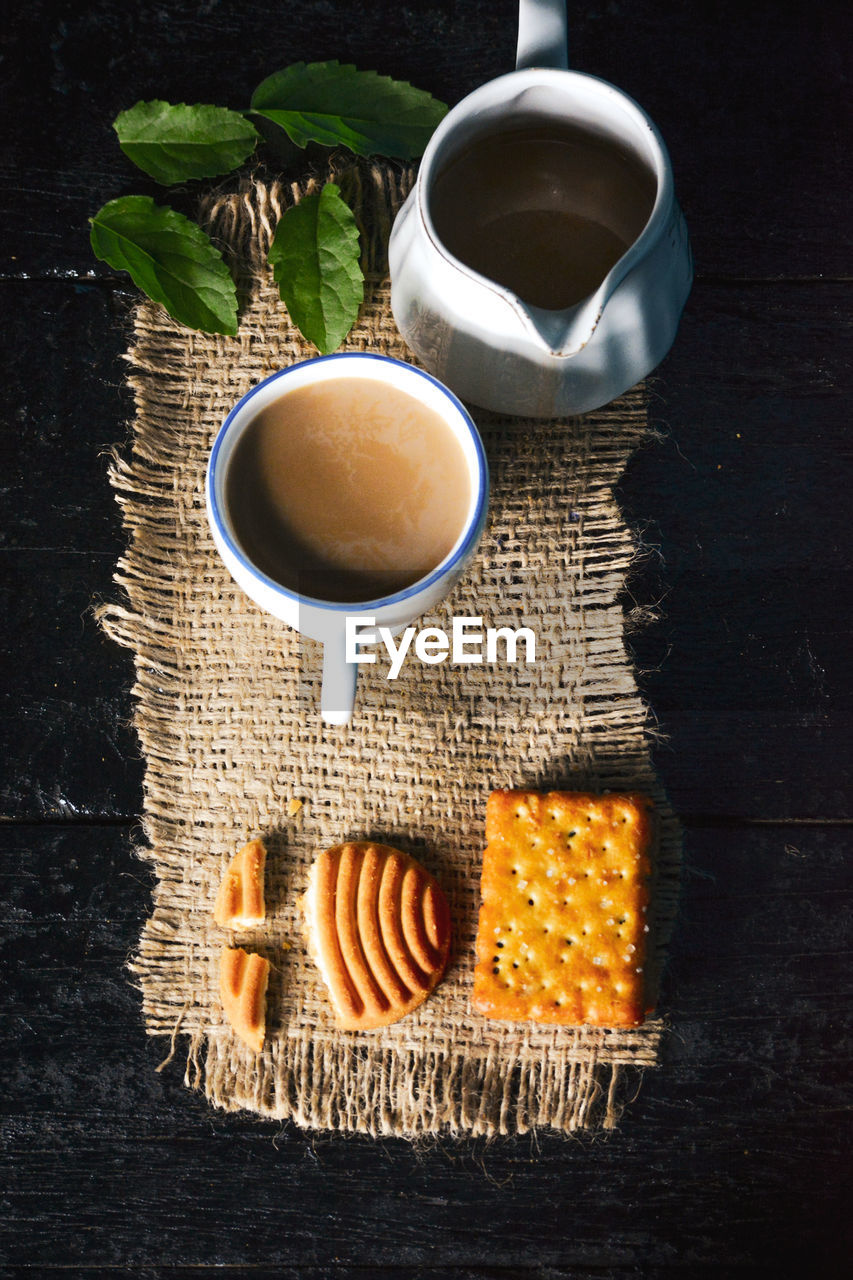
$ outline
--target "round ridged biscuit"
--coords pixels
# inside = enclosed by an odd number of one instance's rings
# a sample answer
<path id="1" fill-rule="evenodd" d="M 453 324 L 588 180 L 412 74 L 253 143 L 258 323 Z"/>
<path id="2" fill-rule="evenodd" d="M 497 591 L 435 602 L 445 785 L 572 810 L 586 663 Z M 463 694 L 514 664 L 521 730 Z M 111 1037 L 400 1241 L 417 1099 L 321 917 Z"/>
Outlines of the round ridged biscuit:
<path id="1" fill-rule="evenodd" d="M 415 860 L 392 847 L 368 842 L 351 842 L 325 851 L 314 862 L 303 904 L 309 945 L 321 971 L 339 1024 L 349 1030 L 373 1029 L 395 1022 L 414 1010 L 431 994 L 445 972 L 450 942 L 450 918 L 445 896 L 434 878 Z"/>

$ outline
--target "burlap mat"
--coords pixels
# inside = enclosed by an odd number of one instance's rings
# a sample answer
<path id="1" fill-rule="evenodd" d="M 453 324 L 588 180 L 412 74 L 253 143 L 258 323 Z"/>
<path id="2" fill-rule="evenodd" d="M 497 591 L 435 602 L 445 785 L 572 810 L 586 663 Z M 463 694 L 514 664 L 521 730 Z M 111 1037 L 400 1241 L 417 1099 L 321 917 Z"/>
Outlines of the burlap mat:
<path id="1" fill-rule="evenodd" d="M 190 333 L 147 302 L 136 310 L 130 381 L 137 401 L 131 449 L 113 460 L 112 479 L 130 543 L 115 572 L 124 599 L 100 610 L 107 632 L 135 652 L 135 722 L 146 760 L 144 826 L 157 879 L 152 912 L 131 967 L 139 982 L 147 1031 L 164 1037 L 188 1036 L 186 1080 L 221 1108 L 242 1108 L 312 1127 L 412 1137 L 449 1131 L 491 1135 L 551 1126 L 564 1131 L 613 1126 L 643 1067 L 656 1065 L 663 1024 L 655 1019 L 639 1030 L 559 1029 L 486 1022 L 469 1005 L 485 807 L 489 790 L 501 787 L 640 789 L 654 796 L 664 820 L 656 876 L 653 966 L 657 966 L 674 911 L 680 835 L 649 761 L 650 722 L 625 651 L 622 592 L 635 549 L 612 496 L 613 486 L 648 430 L 642 389 L 581 420 L 522 423 L 475 411 L 492 469 L 491 516 L 476 563 L 442 608 L 421 624 L 449 627 L 451 615 L 483 616 L 485 626 L 532 626 L 540 643 L 536 665 L 426 666 L 409 660 L 397 682 L 387 682 L 383 664 L 362 668 L 355 719 L 347 729 L 325 727 L 319 717 L 319 649 L 256 608 L 232 582 L 211 544 L 204 508 L 204 473 L 212 440 L 232 404 L 269 372 L 313 354 L 291 325 L 264 264 L 263 252 L 283 206 L 300 196 L 297 189 L 248 183 L 210 201 L 203 216 L 238 272 L 247 301 L 238 337 L 229 339 Z M 455 938 L 447 980 L 417 1013 L 382 1031 L 357 1034 L 335 1029 L 318 977 L 301 940 L 297 901 L 315 852 L 343 840 L 374 838 L 410 851 L 438 876 L 451 901 Z M 212 922 L 211 910 L 223 868 L 243 841 L 254 834 L 268 842 L 268 926 L 244 940 L 272 961 L 267 1046 L 257 1059 L 235 1039 L 224 1022 L 217 991 L 219 948 L 234 940 Z M 384 256 L 388 228 L 412 175 L 360 164 L 339 176 L 359 211 L 368 272 L 365 306 L 345 346 L 409 358 L 390 315 Z"/>

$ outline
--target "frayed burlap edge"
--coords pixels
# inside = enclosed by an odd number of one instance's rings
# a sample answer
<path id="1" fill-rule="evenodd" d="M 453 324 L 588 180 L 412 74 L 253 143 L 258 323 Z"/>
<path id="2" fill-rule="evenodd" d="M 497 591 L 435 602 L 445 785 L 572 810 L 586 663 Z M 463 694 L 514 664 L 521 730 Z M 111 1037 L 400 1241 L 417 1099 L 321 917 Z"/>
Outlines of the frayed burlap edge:
<path id="1" fill-rule="evenodd" d="M 303 1128 L 359 1133 L 375 1137 L 435 1138 L 445 1134 L 493 1138 L 549 1128 L 566 1133 L 615 1129 L 626 1104 L 638 1095 L 642 1070 L 658 1064 L 652 1046 L 627 1062 L 601 1062 L 589 1053 L 577 1060 L 551 1059 L 545 1055 L 531 1059 L 529 1054 L 505 1054 L 495 1047 L 482 1055 L 437 1049 L 417 1058 L 389 1049 L 362 1050 L 358 1055 L 306 1040 L 288 1048 L 285 1062 L 276 1044 L 251 1078 L 235 1070 L 229 1046 L 222 1037 L 194 1036 L 188 1048 L 185 1083 L 225 1111 L 249 1110 L 269 1119 L 291 1119 Z"/>
<path id="2" fill-rule="evenodd" d="M 185 999 L 187 967 L 169 937 L 178 930 L 167 888 L 176 874 L 164 836 L 170 825 L 168 788 L 152 772 L 152 760 L 168 758 L 169 721 L 181 678 L 169 670 L 168 620 L 151 616 L 142 585 L 156 576 L 163 545 L 148 559 L 133 542 L 116 575 L 130 606 L 115 603 L 99 610 L 102 623 L 115 640 L 135 650 L 137 726 L 148 763 L 144 824 L 152 847 L 139 852 L 154 864 L 159 878 L 155 911 L 131 969 L 140 981 L 148 1032 L 171 1037 L 170 1062 L 179 1035 L 188 1035 L 185 1082 L 228 1111 L 244 1108 L 274 1119 L 290 1118 L 304 1127 L 417 1138 L 449 1132 L 491 1136 L 549 1127 L 565 1132 L 614 1128 L 629 1096 L 636 1094 L 643 1069 L 657 1065 L 663 1022 L 657 1018 L 636 1031 L 614 1032 L 583 1027 L 559 1044 L 545 1035 L 521 1050 L 469 1045 L 462 1052 L 448 1043 L 417 1055 L 395 1045 L 365 1046 L 299 1033 L 272 1040 L 263 1056 L 247 1063 L 246 1050 L 221 1030 L 191 1025 L 193 1001 Z M 610 498 L 581 513 L 597 532 L 601 567 L 591 573 L 582 598 L 592 624 L 586 629 L 586 692 L 581 699 L 590 736 L 606 738 L 604 750 L 594 749 L 578 781 L 602 789 L 641 788 L 653 797 L 660 817 L 660 845 L 656 866 L 656 914 L 650 985 L 655 985 L 675 911 L 681 833 L 651 766 L 648 748 L 655 729 L 638 695 L 622 639 L 623 622 L 613 623 L 617 597 L 638 554 L 610 492 L 632 451 L 650 436 L 647 427 L 637 428 L 635 421 L 612 447 L 607 441 L 608 415 L 604 410 L 595 461 Z M 230 263 L 243 297 L 250 297 L 264 268 L 266 250 L 281 211 L 317 182 L 287 187 L 246 182 L 239 191 L 210 198 L 202 214 Z M 129 352 L 137 409 L 136 457 L 128 462 L 116 454 L 111 476 L 130 534 L 170 499 L 171 478 L 161 456 L 154 456 L 139 435 L 165 374 L 145 353 L 153 321 L 170 322 L 145 303 L 136 314 L 136 346 Z M 356 209 L 362 228 L 366 271 L 381 276 L 388 229 L 412 175 L 399 169 L 357 164 L 333 172 Z M 560 776 L 538 779 L 539 785 L 561 785 Z M 164 1006 L 160 992 L 174 985 L 174 994 Z"/>

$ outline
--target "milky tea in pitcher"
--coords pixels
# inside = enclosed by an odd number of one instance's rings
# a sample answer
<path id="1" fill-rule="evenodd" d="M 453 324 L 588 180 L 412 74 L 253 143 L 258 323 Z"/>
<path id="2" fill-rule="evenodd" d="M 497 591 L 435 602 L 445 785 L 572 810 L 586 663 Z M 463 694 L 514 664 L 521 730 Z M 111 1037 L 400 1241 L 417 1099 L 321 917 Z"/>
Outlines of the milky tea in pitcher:
<path id="1" fill-rule="evenodd" d="M 550 310 L 562 310 L 574 306 L 593 292 L 642 231 L 652 211 L 657 191 L 654 173 L 629 150 L 613 140 L 568 122 L 550 121 L 479 136 L 463 148 L 438 172 L 428 201 L 434 229 L 446 249 L 465 265 L 512 291 L 527 304 Z"/>

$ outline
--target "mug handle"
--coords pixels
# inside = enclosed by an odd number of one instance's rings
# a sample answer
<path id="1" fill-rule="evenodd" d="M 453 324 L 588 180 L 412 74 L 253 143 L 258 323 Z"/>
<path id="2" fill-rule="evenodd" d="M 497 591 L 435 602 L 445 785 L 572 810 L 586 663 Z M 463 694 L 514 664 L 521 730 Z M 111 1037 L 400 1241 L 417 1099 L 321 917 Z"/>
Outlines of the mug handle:
<path id="1" fill-rule="evenodd" d="M 345 630 L 342 626 L 340 631 L 324 641 L 321 701 L 321 712 L 323 721 L 331 725 L 345 725 L 351 721 L 354 705 L 359 664 L 346 662 Z"/>
<path id="2" fill-rule="evenodd" d="M 516 70 L 531 67 L 544 67 L 564 70 L 568 69 L 568 29 L 566 0 L 520 0 Z"/>

